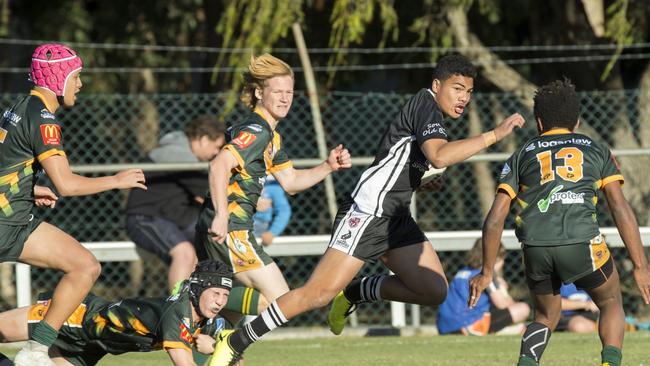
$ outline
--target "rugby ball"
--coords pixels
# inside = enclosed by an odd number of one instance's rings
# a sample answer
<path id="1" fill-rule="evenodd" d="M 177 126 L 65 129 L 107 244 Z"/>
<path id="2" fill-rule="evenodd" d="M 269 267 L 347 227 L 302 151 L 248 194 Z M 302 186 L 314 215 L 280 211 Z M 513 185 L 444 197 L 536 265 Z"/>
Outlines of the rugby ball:
<path id="1" fill-rule="evenodd" d="M 441 176 L 445 172 L 447 168 L 446 167 L 442 168 L 436 168 L 429 164 L 429 170 L 425 171 L 421 179 L 421 185 L 425 185 L 435 180 Z"/>

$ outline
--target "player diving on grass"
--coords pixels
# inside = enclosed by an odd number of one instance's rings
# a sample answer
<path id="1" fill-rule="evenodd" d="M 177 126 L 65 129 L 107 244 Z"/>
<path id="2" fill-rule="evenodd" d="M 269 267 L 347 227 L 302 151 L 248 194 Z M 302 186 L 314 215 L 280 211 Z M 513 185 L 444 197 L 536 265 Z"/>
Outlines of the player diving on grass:
<path id="1" fill-rule="evenodd" d="M 431 168 L 443 168 L 462 161 L 509 135 L 515 127 L 521 127 L 525 122 L 519 114 L 510 115 L 495 129 L 480 135 L 456 141 L 449 141 L 444 118 L 459 119 L 471 98 L 476 70 L 469 60 L 459 55 L 450 55 L 440 59 L 434 71 L 432 83 L 409 99 L 395 119 L 389 124 L 380 142 L 374 162 L 360 177 L 349 203 L 341 206 L 334 224 L 329 247 L 305 285 L 287 293 L 276 300 L 259 316 L 240 330 L 223 332 L 218 336 L 216 349 L 210 366 L 227 366 L 239 358 L 247 347 L 267 333 L 284 324 L 301 313 L 324 306 L 334 299 L 328 318 L 330 329 L 336 334 L 340 334 L 351 311 L 360 303 L 387 300 L 435 306 L 444 301 L 447 291 L 447 283 L 442 266 L 434 249 L 411 216 L 409 207 L 413 192 L 420 186 L 423 175 Z M 395 274 L 359 278 L 352 281 L 364 264 L 379 259 Z"/>
<path id="2" fill-rule="evenodd" d="M 212 354 L 215 334 L 230 325 L 218 315 L 226 303 L 232 286 L 232 273 L 225 264 L 213 261 L 203 261 L 198 264 L 188 279 L 184 281 L 177 292 L 168 298 L 133 298 L 110 302 L 90 293 L 66 321 L 49 350 L 49 355 L 56 365 L 93 366 L 107 354 L 119 355 L 128 352 L 145 352 L 164 349 L 168 354 L 173 364 L 177 366 L 194 365 L 192 347 L 205 354 Z M 51 305 L 50 293 L 41 296 L 37 304 L 0 313 L 0 339 L 3 343 L 27 340 L 48 313 Z"/>

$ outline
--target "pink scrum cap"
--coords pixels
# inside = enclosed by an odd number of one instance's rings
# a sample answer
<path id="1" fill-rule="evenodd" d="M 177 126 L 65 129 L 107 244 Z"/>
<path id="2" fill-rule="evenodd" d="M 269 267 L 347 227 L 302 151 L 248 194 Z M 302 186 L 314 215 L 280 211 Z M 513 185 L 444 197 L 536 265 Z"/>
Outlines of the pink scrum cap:
<path id="1" fill-rule="evenodd" d="M 76 52 L 67 46 L 60 44 L 44 44 L 36 48 L 32 56 L 30 79 L 37 86 L 46 88 L 52 91 L 58 96 L 62 96 L 67 82 L 70 75 L 74 72 L 81 69 L 83 65 L 81 58 L 76 53 Z"/>

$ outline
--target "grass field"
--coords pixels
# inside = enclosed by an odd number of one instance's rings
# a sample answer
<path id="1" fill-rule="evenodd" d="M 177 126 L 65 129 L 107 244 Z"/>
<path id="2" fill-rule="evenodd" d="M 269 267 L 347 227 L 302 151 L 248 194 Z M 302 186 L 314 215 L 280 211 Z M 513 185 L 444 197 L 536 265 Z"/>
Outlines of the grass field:
<path id="1" fill-rule="evenodd" d="M 246 352 L 246 365 L 251 366 L 259 365 L 270 366 L 299 366 L 392 365 L 470 366 L 468 365 L 492 366 L 515 365 L 519 348 L 519 336 L 466 337 L 460 336 L 435 336 L 419 337 L 351 337 L 262 341 L 253 346 Z M 600 365 L 600 343 L 596 334 L 590 335 L 580 335 L 564 333 L 557 333 L 552 336 L 550 344 L 543 356 L 542 366 L 569 366 Z M 626 333 L 623 364 L 629 366 L 650 366 L 650 332 Z M 107 366 L 149 366 L 171 364 L 167 355 L 163 352 L 106 356 L 98 365 Z M 17 349 L 1 348 L 2 352 L 12 357 Z"/>

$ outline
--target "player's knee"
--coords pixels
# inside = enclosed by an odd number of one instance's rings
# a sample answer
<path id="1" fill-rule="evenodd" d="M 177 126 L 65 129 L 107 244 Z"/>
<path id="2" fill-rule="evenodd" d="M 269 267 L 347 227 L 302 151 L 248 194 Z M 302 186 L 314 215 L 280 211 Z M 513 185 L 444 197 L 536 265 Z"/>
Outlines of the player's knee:
<path id="1" fill-rule="evenodd" d="M 447 291 L 448 289 L 446 285 L 440 284 L 438 285 L 433 287 L 429 297 L 428 298 L 431 302 L 425 305 L 428 305 L 433 306 L 437 306 L 441 304 L 445 299 L 447 295 Z"/>
<path id="2" fill-rule="evenodd" d="M 582 333 L 592 333 L 595 329 L 595 322 L 584 318 L 573 318 L 568 327 L 569 332 Z"/>
<path id="3" fill-rule="evenodd" d="M 169 253 L 169 254 L 173 261 L 177 261 L 181 263 L 185 263 L 189 266 L 194 266 L 197 261 L 196 253 L 194 248 L 191 243 L 187 242 L 183 242 L 175 246 Z"/>
<path id="4" fill-rule="evenodd" d="M 101 265 L 97 260 L 97 259 L 93 257 L 92 259 L 87 261 L 87 265 L 83 267 L 83 271 L 87 276 L 91 278 L 93 282 L 98 279 L 101 273 Z"/>
<path id="5" fill-rule="evenodd" d="M 303 288 L 305 298 L 308 299 L 311 305 L 310 308 L 318 308 L 326 306 L 336 295 L 340 290 L 334 289 L 327 286 L 308 285 Z"/>

